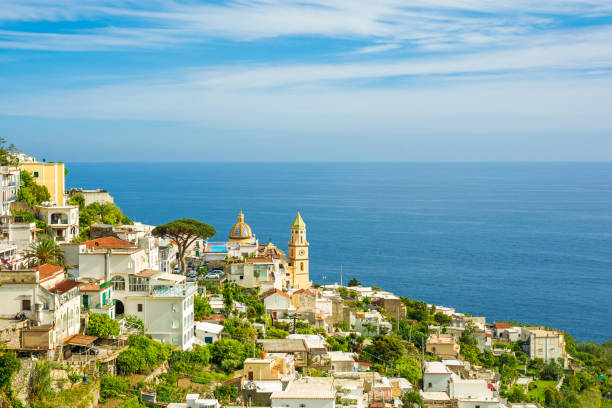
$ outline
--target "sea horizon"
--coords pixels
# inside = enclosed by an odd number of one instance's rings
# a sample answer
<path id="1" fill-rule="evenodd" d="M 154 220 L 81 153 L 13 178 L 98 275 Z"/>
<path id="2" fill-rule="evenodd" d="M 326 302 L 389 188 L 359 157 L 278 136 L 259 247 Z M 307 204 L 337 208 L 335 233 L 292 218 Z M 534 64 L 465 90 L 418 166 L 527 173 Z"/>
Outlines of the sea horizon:
<path id="1" fill-rule="evenodd" d="M 606 162 L 495 162 L 429 162 L 425 163 L 325 162 L 284 163 L 280 162 L 83 162 L 66 164 L 68 188 L 106 188 L 124 212 L 135 221 L 157 224 L 184 217 L 195 218 L 213 225 L 218 233 L 211 241 L 224 240 L 240 209 L 262 244 L 271 240 L 284 250 L 289 237 L 289 225 L 299 208 L 307 225 L 311 256 L 311 280 L 323 284 L 338 282 L 341 263 L 345 283 L 354 276 L 365 285 L 376 285 L 402 296 L 456 308 L 458 312 L 486 316 L 489 322 L 512 320 L 561 329 L 582 340 L 602 342 L 612 337 L 612 326 L 607 321 L 607 310 L 612 309 L 612 260 L 608 257 L 612 243 L 612 166 Z M 529 171 L 521 172 L 524 163 Z"/>

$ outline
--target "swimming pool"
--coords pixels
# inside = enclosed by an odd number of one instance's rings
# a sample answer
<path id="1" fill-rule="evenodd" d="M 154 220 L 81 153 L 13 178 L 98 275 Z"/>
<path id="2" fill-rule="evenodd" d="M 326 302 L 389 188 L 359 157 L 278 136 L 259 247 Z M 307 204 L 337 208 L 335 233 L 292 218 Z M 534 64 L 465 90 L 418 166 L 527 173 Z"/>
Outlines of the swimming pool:
<path id="1" fill-rule="evenodd" d="M 227 252 L 227 246 L 219 245 L 211 245 L 209 251 L 210 252 L 216 253 L 220 253 Z"/>

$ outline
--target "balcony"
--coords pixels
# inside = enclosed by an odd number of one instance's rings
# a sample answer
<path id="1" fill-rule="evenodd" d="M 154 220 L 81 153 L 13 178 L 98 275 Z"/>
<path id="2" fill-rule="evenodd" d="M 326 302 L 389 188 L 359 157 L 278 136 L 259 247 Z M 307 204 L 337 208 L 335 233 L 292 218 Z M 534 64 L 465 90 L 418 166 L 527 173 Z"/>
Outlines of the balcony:
<path id="1" fill-rule="evenodd" d="M 197 286 L 195 282 L 187 282 L 189 283 L 166 286 L 152 286 L 149 292 L 149 296 L 154 297 L 185 297 L 196 293 L 197 289 Z"/>

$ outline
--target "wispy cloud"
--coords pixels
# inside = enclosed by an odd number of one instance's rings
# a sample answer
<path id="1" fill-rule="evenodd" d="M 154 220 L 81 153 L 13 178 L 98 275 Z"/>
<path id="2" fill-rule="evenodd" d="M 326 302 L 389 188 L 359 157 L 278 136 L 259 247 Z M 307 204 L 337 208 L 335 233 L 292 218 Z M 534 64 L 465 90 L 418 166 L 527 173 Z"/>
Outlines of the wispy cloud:
<path id="1" fill-rule="evenodd" d="M 0 33 L 0 47 L 12 48 L 76 51 L 115 48 L 147 48 L 207 41 L 211 38 L 225 38 L 237 41 L 248 41 L 285 36 L 314 35 L 333 38 L 371 40 L 373 44 L 358 49 L 356 53 L 368 54 L 402 46 L 432 50 L 446 50 L 469 46 L 500 45 L 515 37 L 521 37 L 548 26 L 554 26 L 566 18 L 612 16 L 612 6 L 608 0 L 562 0 L 537 2 L 518 0 L 508 3 L 491 0 L 422 0 L 412 1 L 390 0 L 239 0 L 213 4 L 170 0 L 103 1 L 99 0 L 60 0 L 53 2 L 38 0 L 5 0 L 0 11 L 0 20 L 8 23 L 45 21 L 50 22 L 74 21 L 95 22 L 90 29 L 64 29 L 61 33 L 36 31 L 26 35 L 23 31 L 6 29 Z"/>

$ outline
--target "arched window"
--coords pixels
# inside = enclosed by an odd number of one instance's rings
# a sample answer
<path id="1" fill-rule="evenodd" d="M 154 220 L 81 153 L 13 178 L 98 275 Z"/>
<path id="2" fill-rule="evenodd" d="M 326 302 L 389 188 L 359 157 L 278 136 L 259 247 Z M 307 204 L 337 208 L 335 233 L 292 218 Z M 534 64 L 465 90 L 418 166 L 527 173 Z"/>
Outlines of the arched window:
<path id="1" fill-rule="evenodd" d="M 304 263 L 302 262 L 300 262 L 300 271 L 304 271 Z"/>
<path id="2" fill-rule="evenodd" d="M 113 290 L 119 290 L 124 291 L 125 289 L 125 280 L 123 277 L 119 276 L 114 276 L 111 280 L 113 286 Z"/>

